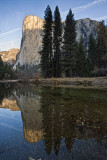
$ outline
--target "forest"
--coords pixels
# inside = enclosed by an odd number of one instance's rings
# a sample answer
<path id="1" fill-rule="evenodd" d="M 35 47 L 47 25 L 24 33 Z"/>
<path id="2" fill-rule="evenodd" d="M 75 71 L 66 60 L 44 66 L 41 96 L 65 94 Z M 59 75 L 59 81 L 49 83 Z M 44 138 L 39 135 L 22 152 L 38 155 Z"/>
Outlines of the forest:
<path id="1" fill-rule="evenodd" d="M 66 17 L 64 30 L 64 34 L 62 34 L 62 24 L 60 12 L 58 6 L 56 6 L 53 16 L 50 6 L 47 6 L 44 17 L 45 21 L 43 28 L 43 30 L 42 49 L 40 53 L 41 55 L 41 73 L 42 77 L 46 78 L 55 77 L 87 77 L 102 76 L 106 76 L 107 74 L 107 27 L 104 22 L 104 21 L 99 22 L 97 29 L 97 38 L 95 39 L 92 32 L 91 34 L 90 34 L 88 42 L 88 46 L 87 48 L 84 44 L 84 40 L 81 36 L 81 38 L 79 42 L 76 41 L 76 22 L 74 16 L 71 9 L 70 8 L 69 12 Z"/>

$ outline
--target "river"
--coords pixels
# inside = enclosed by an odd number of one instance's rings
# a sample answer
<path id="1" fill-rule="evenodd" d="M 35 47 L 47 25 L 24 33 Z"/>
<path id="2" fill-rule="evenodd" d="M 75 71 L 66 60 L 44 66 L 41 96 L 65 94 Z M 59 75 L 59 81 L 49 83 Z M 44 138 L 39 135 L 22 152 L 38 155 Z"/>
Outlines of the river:
<path id="1" fill-rule="evenodd" d="M 0 84 L 0 160 L 106 160 L 107 158 L 107 90 L 102 89 L 79 88 L 75 88 L 63 86 L 62 87 L 46 86 L 36 86 L 32 84 L 30 85 L 24 84 L 26 85 L 18 84 L 17 86 L 12 84 Z"/>

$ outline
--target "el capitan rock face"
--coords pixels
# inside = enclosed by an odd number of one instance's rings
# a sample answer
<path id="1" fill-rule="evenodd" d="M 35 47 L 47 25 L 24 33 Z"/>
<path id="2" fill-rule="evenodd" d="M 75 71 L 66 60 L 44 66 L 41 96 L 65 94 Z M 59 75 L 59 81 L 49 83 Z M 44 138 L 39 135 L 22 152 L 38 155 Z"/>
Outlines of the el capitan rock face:
<path id="1" fill-rule="evenodd" d="M 41 49 L 42 35 L 42 31 L 44 20 L 36 16 L 28 15 L 30 16 L 28 16 L 24 19 L 23 26 L 23 31 L 22 35 L 21 46 L 20 51 L 17 56 L 15 66 L 14 64 L 14 68 L 19 65 L 22 66 L 26 65 L 30 66 L 37 65 L 40 63 L 40 56 L 39 52 Z"/>
<path id="2" fill-rule="evenodd" d="M 21 46 L 20 51 L 17 56 L 15 66 L 14 64 L 14 68 L 15 70 L 17 66 L 26 66 L 31 67 L 36 66 L 40 64 L 40 61 L 41 57 L 39 52 L 40 52 L 42 46 L 42 42 L 43 28 L 44 20 L 36 16 L 29 15 L 24 19 L 23 26 L 23 31 L 22 35 Z M 78 42 L 82 36 L 84 40 L 84 44 L 86 45 L 87 48 L 88 40 L 90 33 L 94 33 L 93 34 L 96 39 L 97 33 L 97 28 L 98 22 L 93 20 L 91 20 L 87 18 L 88 19 L 81 19 L 76 21 L 76 28 L 77 36 L 76 38 Z M 64 30 L 64 26 L 63 24 L 63 28 Z"/>

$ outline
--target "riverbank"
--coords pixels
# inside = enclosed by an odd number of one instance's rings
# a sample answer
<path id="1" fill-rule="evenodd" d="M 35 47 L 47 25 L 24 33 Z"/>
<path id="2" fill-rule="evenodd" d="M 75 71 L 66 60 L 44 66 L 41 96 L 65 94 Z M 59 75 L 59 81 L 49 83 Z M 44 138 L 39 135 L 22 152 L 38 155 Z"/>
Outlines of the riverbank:
<path id="1" fill-rule="evenodd" d="M 50 85 L 69 85 L 76 86 L 74 85 L 79 86 L 87 86 L 102 87 L 107 88 L 107 77 L 99 77 L 87 78 L 81 77 L 83 78 L 77 77 L 73 78 L 48 78 L 46 79 L 42 78 L 30 79 L 26 79 L 10 80 L 0 80 L 0 83 L 33 83 L 37 84 Z"/>

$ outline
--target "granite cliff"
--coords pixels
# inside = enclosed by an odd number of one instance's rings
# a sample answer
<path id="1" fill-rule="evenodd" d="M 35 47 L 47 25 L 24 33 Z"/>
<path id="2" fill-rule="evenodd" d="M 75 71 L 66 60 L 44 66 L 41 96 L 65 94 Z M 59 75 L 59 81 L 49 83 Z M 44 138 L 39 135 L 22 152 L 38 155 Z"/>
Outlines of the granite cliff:
<path id="1" fill-rule="evenodd" d="M 39 52 L 41 49 L 42 36 L 43 32 L 42 30 L 43 28 L 44 20 L 36 16 L 30 15 L 24 19 L 23 26 L 23 30 L 21 44 L 20 51 L 17 56 L 15 66 L 14 64 L 14 69 L 15 69 L 19 66 L 26 66 L 30 68 L 31 67 L 36 66 L 40 64 L 40 60 L 41 58 Z M 88 18 L 86 19 L 81 19 L 76 21 L 76 26 L 77 38 L 76 36 L 77 41 L 79 41 L 81 36 L 82 36 L 84 40 L 84 44 L 86 45 L 87 48 L 88 40 L 90 33 L 94 33 L 93 34 L 95 38 L 97 34 L 97 28 L 98 22 L 93 20 L 91 20 Z M 63 29 L 64 27 L 64 21 L 63 24 Z"/>
<path id="2" fill-rule="evenodd" d="M 31 16 L 33 15 L 25 17 L 23 24 L 23 29 L 20 51 L 17 56 L 15 66 L 14 64 L 14 68 L 16 68 L 16 66 L 24 66 L 28 65 L 29 66 L 38 65 L 40 62 L 40 56 L 39 52 L 41 49 L 42 35 L 43 31 L 42 33 L 43 24 L 44 20 L 36 16 Z"/>
<path id="3" fill-rule="evenodd" d="M 81 35 L 84 41 L 85 46 L 87 47 L 89 38 L 89 35 L 92 33 L 95 39 L 97 35 L 97 31 L 98 21 L 92 20 L 88 18 L 84 19 L 81 19 L 76 21 L 76 27 L 77 37 L 76 38 L 78 42 L 79 42 L 79 41 L 81 37 Z"/>

